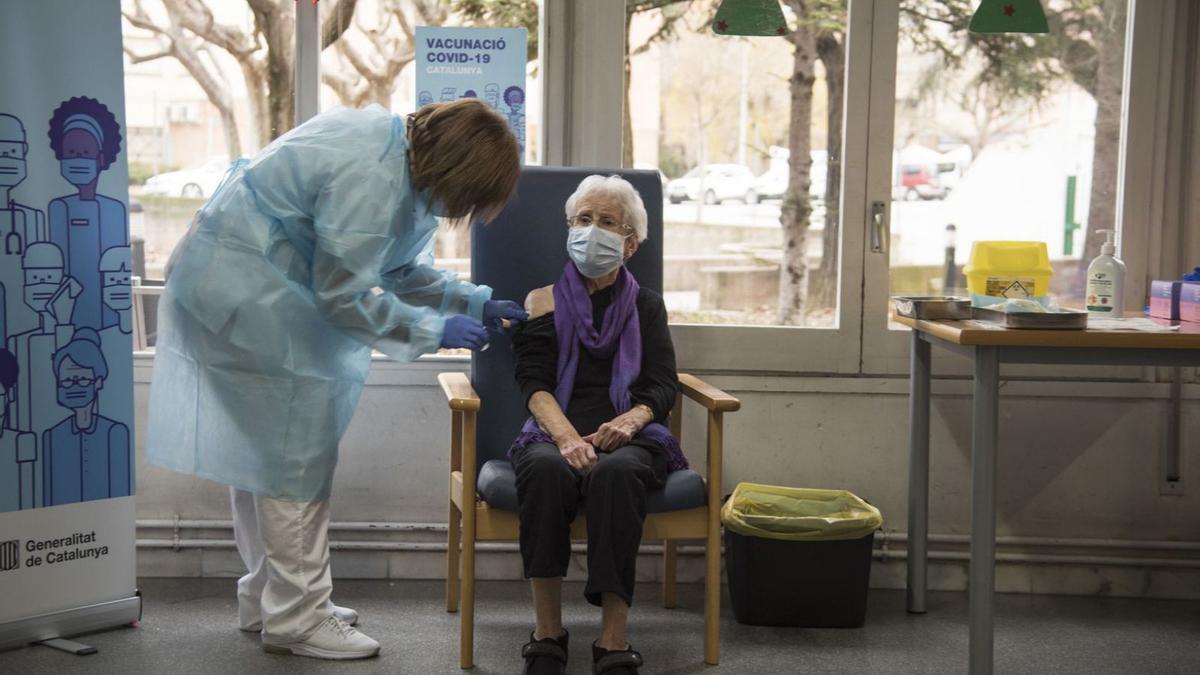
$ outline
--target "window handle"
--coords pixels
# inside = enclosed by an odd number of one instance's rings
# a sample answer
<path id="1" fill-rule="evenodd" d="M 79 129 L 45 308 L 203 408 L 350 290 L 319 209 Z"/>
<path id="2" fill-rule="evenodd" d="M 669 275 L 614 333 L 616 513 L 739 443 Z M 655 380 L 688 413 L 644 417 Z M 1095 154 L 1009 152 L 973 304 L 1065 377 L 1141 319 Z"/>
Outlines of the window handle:
<path id="1" fill-rule="evenodd" d="M 871 204 L 870 215 L 871 249 L 872 253 L 887 253 L 888 234 L 887 230 L 886 203 L 882 201 L 873 201 Z"/>

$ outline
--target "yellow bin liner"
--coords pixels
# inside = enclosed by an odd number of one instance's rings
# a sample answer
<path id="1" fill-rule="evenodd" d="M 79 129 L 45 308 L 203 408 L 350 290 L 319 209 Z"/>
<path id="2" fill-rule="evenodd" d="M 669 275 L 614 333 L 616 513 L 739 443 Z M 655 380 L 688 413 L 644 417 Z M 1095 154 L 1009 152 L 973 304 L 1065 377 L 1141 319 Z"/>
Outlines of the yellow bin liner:
<path id="1" fill-rule="evenodd" d="M 783 487 L 743 482 L 738 484 L 722 509 L 722 519 L 726 528 L 742 535 L 789 541 L 824 541 L 858 539 L 867 536 L 882 526 L 882 516 L 879 510 L 848 491 Z"/>
<path id="2" fill-rule="evenodd" d="M 1011 298 L 1046 299 L 1049 295 L 1049 286 L 1053 271 L 1048 258 L 1047 245 L 1043 242 L 1011 241 L 979 241 L 973 243 L 969 263 L 963 268 L 968 281 L 968 288 L 977 307 L 981 298 L 995 298 L 995 303 Z"/>

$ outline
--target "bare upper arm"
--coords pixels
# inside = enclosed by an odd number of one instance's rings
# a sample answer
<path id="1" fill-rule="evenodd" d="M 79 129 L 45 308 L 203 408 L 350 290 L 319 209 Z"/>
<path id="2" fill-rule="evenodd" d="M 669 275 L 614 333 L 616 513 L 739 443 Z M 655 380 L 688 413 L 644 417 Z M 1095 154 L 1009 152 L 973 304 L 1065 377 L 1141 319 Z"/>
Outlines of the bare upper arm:
<path id="1" fill-rule="evenodd" d="M 553 285 L 549 285 L 544 287 L 533 290 L 527 296 L 525 300 L 525 308 L 529 315 L 529 319 L 534 319 L 554 311 L 554 306 Z"/>

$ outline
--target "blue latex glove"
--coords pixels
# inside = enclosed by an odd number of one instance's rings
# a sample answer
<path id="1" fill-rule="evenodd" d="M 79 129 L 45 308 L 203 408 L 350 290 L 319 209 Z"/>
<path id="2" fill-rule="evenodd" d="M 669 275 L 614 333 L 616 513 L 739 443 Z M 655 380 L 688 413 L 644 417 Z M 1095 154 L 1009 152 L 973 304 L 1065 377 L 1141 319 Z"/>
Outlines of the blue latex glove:
<path id="1" fill-rule="evenodd" d="M 508 320 L 511 326 L 524 321 L 528 319 L 528 315 L 522 306 L 512 301 L 502 300 L 490 300 L 485 303 L 482 315 L 483 319 L 483 325 L 492 330 L 501 330 L 503 327 L 502 320 Z"/>
<path id="2" fill-rule="evenodd" d="M 461 315 L 449 316 L 445 321 L 441 347 L 446 348 L 464 348 L 477 351 L 485 347 L 489 340 L 488 332 L 479 322 L 467 316 Z"/>

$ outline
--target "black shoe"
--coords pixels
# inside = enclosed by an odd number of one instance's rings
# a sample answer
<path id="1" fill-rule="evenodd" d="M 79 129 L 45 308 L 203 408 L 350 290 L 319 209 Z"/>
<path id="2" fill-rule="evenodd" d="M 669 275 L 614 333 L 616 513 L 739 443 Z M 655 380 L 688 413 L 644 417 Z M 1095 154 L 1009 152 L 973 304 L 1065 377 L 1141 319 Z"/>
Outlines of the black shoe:
<path id="1" fill-rule="evenodd" d="M 643 664 L 642 655 L 629 646 L 624 650 L 606 650 L 593 643 L 592 647 L 593 659 L 593 675 L 636 675 Z"/>
<path id="2" fill-rule="evenodd" d="M 530 642 L 524 645 L 522 649 L 522 656 L 525 660 L 524 675 L 565 675 L 568 658 L 569 633 L 564 629 L 563 635 L 557 639 L 547 638 L 539 640 L 535 639 L 535 634 L 531 631 Z"/>

